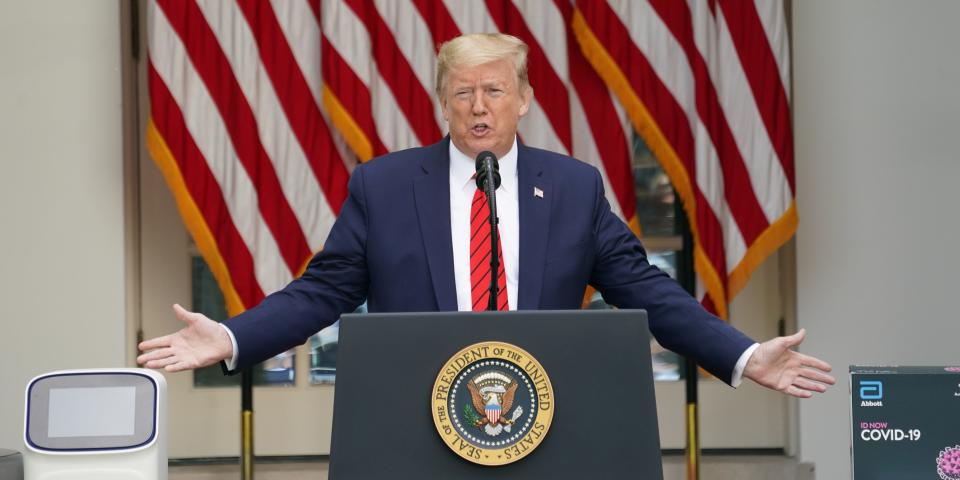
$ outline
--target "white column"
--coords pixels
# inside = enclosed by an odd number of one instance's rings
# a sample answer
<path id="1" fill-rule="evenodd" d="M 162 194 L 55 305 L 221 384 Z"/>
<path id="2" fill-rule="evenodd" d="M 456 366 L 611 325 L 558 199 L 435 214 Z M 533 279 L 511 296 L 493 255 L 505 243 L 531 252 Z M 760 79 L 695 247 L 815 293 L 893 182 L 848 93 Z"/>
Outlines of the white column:
<path id="1" fill-rule="evenodd" d="M 0 446 L 23 451 L 23 403 L 25 383 L 36 374 L 63 368 L 124 366 L 124 245 L 119 2 L 0 1 Z"/>
<path id="2" fill-rule="evenodd" d="M 960 315 L 957 304 L 960 269 L 960 89 L 960 63 L 958 59 L 960 3 L 948 0 L 905 2 L 895 0 L 793 1 L 794 101 L 797 186 L 800 221 L 797 256 L 798 323 L 810 332 L 802 349 L 832 362 L 839 384 L 823 397 L 799 402 L 800 460 L 815 462 L 817 479 L 850 478 L 848 366 L 852 364 L 957 364 L 957 340 L 960 336 Z"/>

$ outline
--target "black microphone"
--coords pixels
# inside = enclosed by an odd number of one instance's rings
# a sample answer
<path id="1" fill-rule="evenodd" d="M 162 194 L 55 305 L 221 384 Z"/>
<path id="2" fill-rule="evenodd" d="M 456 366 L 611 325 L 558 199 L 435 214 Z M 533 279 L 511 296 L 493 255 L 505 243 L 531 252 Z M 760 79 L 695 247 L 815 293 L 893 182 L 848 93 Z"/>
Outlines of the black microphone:
<path id="1" fill-rule="evenodd" d="M 501 185 L 501 177 L 499 173 L 499 165 L 496 157 L 491 151 L 481 151 L 476 158 L 476 176 L 477 188 L 482 190 L 485 194 L 489 205 L 489 220 L 491 231 L 490 239 L 491 245 L 490 265 L 491 269 L 489 293 L 487 310 L 494 311 L 498 310 L 497 300 L 498 296 L 498 276 L 499 270 L 498 235 L 495 190 Z"/>
<path id="2" fill-rule="evenodd" d="M 494 182 L 493 189 L 496 190 L 501 184 L 501 177 L 499 173 L 499 164 L 496 157 L 492 152 L 486 151 L 482 151 L 477 156 L 475 165 L 476 171 L 476 183 L 477 187 L 485 191 L 487 190 L 486 182 L 488 178 L 492 177 Z"/>

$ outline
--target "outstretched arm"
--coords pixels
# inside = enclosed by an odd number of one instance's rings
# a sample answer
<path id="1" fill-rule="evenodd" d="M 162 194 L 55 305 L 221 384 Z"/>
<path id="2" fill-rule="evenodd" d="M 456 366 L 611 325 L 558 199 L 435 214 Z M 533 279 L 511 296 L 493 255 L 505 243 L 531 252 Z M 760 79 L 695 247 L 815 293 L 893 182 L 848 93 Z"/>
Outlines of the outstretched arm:
<path id="1" fill-rule="evenodd" d="M 594 264 L 589 283 L 601 292 L 605 301 L 620 308 L 641 308 L 647 310 L 650 331 L 663 347 L 693 359 L 702 367 L 728 384 L 733 383 L 738 362 L 746 350 L 754 345 L 754 341 L 727 323 L 709 313 L 675 281 L 666 274 L 648 262 L 645 250 L 635 236 L 623 222 L 612 213 L 603 191 L 603 184 L 599 172 L 594 170 L 596 194 L 593 218 L 596 243 Z"/>
<path id="2" fill-rule="evenodd" d="M 801 330 L 793 335 L 775 338 L 760 344 L 748 361 L 744 370 L 744 376 L 765 387 L 800 398 L 810 398 L 814 392 L 821 393 L 826 391 L 826 386 L 835 384 L 835 379 L 827 373 L 833 369 L 829 364 L 819 359 L 791 350 L 802 342 L 805 337 L 805 329 Z"/>
<path id="3" fill-rule="evenodd" d="M 622 308 L 645 308 L 648 312 L 651 331 L 664 347 L 695 359 L 702 367 L 731 384 L 741 358 L 754 342 L 728 324 L 705 311 L 700 304 L 664 273 L 649 264 L 642 246 L 626 225 L 612 214 L 602 189 L 602 181 L 596 173 L 597 197 L 595 232 L 598 240 L 596 262 L 590 282 L 603 294 L 605 300 Z M 796 397 L 807 398 L 835 383 L 835 379 L 827 373 L 832 369 L 825 361 L 791 350 L 802 342 L 806 332 L 802 330 L 796 334 L 777 338 L 758 344 L 743 367 L 743 376 L 761 385 Z"/>
<path id="4" fill-rule="evenodd" d="M 187 311 L 178 304 L 173 306 L 176 317 L 187 326 L 174 333 L 143 341 L 138 346 L 140 350 L 146 352 L 137 358 L 137 363 L 147 368 L 164 369 L 170 372 L 175 372 L 208 366 L 231 357 L 233 352 L 233 346 L 228 334 L 218 323 L 199 313 Z"/>
<path id="5" fill-rule="evenodd" d="M 353 311 L 366 297 L 368 278 L 365 260 L 366 218 L 362 166 L 355 169 L 349 183 L 349 194 L 321 252 L 315 256 L 302 276 L 266 298 L 259 304 L 219 325 L 201 314 L 189 312 L 178 305 L 173 308 L 178 318 L 187 326 L 176 333 L 141 342 L 140 350 L 153 350 L 138 357 L 138 362 L 149 368 L 163 368 L 172 372 L 197 368 L 214 364 L 222 360 L 235 359 L 230 373 L 244 369 L 302 343 L 315 333 L 338 319 L 343 312 Z M 235 354 L 230 334 L 236 339 L 237 350 Z"/>

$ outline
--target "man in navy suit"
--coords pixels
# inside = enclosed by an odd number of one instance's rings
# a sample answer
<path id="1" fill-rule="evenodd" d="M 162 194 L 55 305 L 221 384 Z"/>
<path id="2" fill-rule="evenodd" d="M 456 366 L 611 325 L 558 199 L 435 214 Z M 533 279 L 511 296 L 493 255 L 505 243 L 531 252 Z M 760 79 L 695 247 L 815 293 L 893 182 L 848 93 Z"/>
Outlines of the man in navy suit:
<path id="1" fill-rule="evenodd" d="M 450 135 L 435 145 L 392 153 L 356 168 L 349 182 L 349 195 L 323 249 L 311 262 L 303 275 L 250 310 L 221 324 L 175 306 L 176 315 L 188 325 L 177 333 L 142 342 L 139 362 L 148 367 L 179 371 L 225 361 L 230 370 L 246 368 L 305 341 L 310 336 L 366 301 L 370 312 L 486 310 L 489 280 L 489 249 L 484 249 L 483 208 L 473 176 L 475 156 L 487 150 L 499 158 L 502 185 L 497 189 L 502 287 L 496 303 L 503 309 L 578 309 L 587 284 L 600 291 L 606 302 L 621 308 L 646 308 L 652 333 L 663 346 L 696 359 L 704 368 L 735 387 L 744 375 L 760 384 L 802 398 L 835 383 L 825 362 L 790 350 L 802 341 L 804 332 L 758 344 L 707 311 L 664 273 L 649 264 L 639 240 L 610 210 L 597 169 L 572 158 L 523 145 L 517 138 L 517 125 L 528 109 L 533 95 L 527 76 L 525 43 L 502 33 L 463 36 L 445 43 L 438 55 L 437 92 Z"/>

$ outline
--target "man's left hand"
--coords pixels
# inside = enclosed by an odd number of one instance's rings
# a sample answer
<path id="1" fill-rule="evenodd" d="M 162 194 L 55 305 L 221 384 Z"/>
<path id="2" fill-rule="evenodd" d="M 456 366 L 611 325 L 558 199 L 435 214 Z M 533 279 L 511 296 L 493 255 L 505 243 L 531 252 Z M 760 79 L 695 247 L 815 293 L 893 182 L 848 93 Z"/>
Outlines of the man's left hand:
<path id="1" fill-rule="evenodd" d="M 760 344 L 748 361 L 744 369 L 743 376 L 761 385 L 799 398 L 809 398 L 816 392 L 821 393 L 826 391 L 826 386 L 835 384 L 835 379 L 827 373 L 833 369 L 829 364 L 819 359 L 791 350 L 802 342 L 806 331 L 802 329 L 793 335 L 775 338 Z"/>

